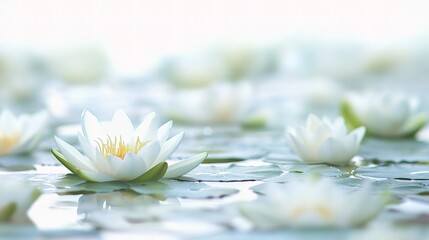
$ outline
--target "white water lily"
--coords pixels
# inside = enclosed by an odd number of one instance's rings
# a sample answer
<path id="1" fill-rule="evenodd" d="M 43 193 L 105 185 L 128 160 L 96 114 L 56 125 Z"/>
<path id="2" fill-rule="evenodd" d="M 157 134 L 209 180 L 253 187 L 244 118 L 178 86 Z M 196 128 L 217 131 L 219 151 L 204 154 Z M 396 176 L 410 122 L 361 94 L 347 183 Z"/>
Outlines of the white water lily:
<path id="1" fill-rule="evenodd" d="M 40 112 L 30 115 L 24 114 L 19 116 L 15 116 L 12 112 L 6 109 L 0 113 L 0 156 L 15 154 L 22 154 L 27 153 L 34 149 L 40 141 L 48 121 L 48 115 L 45 111 Z"/>
<path id="2" fill-rule="evenodd" d="M 330 179 L 326 178 L 321 178 L 308 177 L 301 180 L 293 180 L 284 184 L 278 184 L 268 185 L 266 191 L 266 195 L 253 202 L 245 202 L 238 205 L 239 212 L 252 223 L 255 228 L 260 229 L 269 229 L 293 227 L 298 228 L 319 228 L 323 227 L 327 228 L 334 227 L 343 228 L 361 226 L 377 216 L 382 210 L 390 198 L 387 194 L 370 195 L 370 186 L 366 184 L 362 190 L 346 190 L 337 185 Z"/>
<path id="3" fill-rule="evenodd" d="M 361 127 L 349 133 L 343 119 L 338 117 L 334 122 L 326 118 L 322 120 L 316 116 L 311 114 L 307 119 L 307 123 L 306 126 L 299 126 L 295 128 L 288 128 L 286 132 L 286 140 L 291 150 L 301 158 L 301 160 L 307 163 L 326 163 L 338 165 L 347 165 L 353 157 L 357 154 L 361 142 L 365 133 L 365 128 Z"/>
<path id="4" fill-rule="evenodd" d="M 84 44 L 77 46 L 69 46 L 69 48 L 59 50 L 51 56 L 47 65 L 50 72 L 59 79 L 72 84 L 86 84 L 99 81 L 108 75 L 109 63 L 108 57 L 104 50 L 100 46 L 91 44 Z"/>
<path id="5" fill-rule="evenodd" d="M 223 78 L 224 72 L 224 67 L 222 63 L 217 59 L 213 58 L 210 54 L 200 54 L 198 55 L 186 56 L 169 60 L 164 64 L 162 71 L 166 78 L 172 83 L 176 86 L 180 88 L 196 88 L 203 87 L 207 86 L 216 81 Z"/>
<path id="6" fill-rule="evenodd" d="M 15 102 L 29 102 L 37 99 L 40 92 L 39 90 L 41 85 L 41 71 L 36 67 L 41 65 L 40 59 L 36 56 L 14 48 L 10 49 L 11 48 L 0 47 L 0 95 L 2 99 L 2 104 L 9 101 L 13 104 Z"/>
<path id="7" fill-rule="evenodd" d="M 419 102 L 417 98 L 407 96 L 401 93 L 391 92 L 384 91 L 386 92 L 367 92 L 363 94 L 350 94 L 345 100 L 342 105 L 341 111 L 348 125 L 353 128 L 356 128 L 360 126 L 365 126 L 369 134 L 381 137 L 405 137 L 415 135 L 426 123 L 428 119 L 428 115 L 418 111 Z"/>
<path id="8" fill-rule="evenodd" d="M 236 122 L 240 122 L 248 113 L 252 103 L 252 86 L 248 83 L 243 82 L 239 83 L 223 82 L 216 82 L 208 86 L 201 88 L 175 91 L 171 100 L 165 107 L 165 113 L 172 118 L 182 122 L 198 124 L 219 124 Z"/>
<path id="9" fill-rule="evenodd" d="M 183 132 L 176 135 L 168 139 L 170 130 L 172 126 L 172 122 L 167 122 L 158 129 L 157 119 L 155 113 L 148 114 L 143 122 L 135 129 L 129 118 L 124 111 L 120 109 L 115 112 L 111 122 L 100 123 L 98 119 L 91 113 L 85 110 L 82 115 L 81 125 L 82 129 L 78 133 L 78 138 L 84 155 L 66 142 L 57 137 L 54 138 L 60 151 L 52 149 L 53 153 L 58 160 L 73 173 L 88 181 L 102 182 L 111 181 L 143 181 L 156 180 L 162 178 L 176 178 L 182 176 L 196 167 L 207 157 L 207 153 L 202 153 L 169 165 L 165 162 L 173 153 L 177 148 L 184 136 Z"/>
<path id="10" fill-rule="evenodd" d="M 10 222 L 18 224 L 26 223 L 29 221 L 27 215 L 27 211 L 35 200 L 38 198 L 41 193 L 39 189 L 30 184 L 29 182 L 21 181 L 16 182 L 12 181 L 0 181 L 0 222 Z"/>

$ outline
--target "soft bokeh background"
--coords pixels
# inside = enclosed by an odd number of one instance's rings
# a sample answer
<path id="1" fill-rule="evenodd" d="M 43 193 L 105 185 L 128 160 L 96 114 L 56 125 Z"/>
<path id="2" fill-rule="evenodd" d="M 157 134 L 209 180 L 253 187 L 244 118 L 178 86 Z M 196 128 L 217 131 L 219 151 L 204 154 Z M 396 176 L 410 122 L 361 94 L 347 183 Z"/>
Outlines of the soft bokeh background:
<path id="1" fill-rule="evenodd" d="M 281 239 L 303 235 L 315 239 L 333 239 L 332 235 L 340 234 L 338 239 L 345 239 L 345 235 L 369 231 L 368 238 L 385 239 L 404 236 L 400 227 L 416 226 L 411 239 L 427 239 L 419 230 L 427 230 L 428 221 L 428 150 L 429 128 L 423 129 L 417 139 L 393 140 L 365 139 L 357 156 L 350 167 L 339 167 L 298 163 L 285 142 L 285 126 L 303 122 L 309 113 L 333 117 L 340 115 L 339 106 L 345 95 L 351 92 L 395 90 L 419 97 L 422 109 L 429 112 L 429 0 L 290 0 L 230 0 L 226 1 L 212 0 L 67 0 L 0 0 L 0 111 L 7 107 L 17 114 L 37 112 L 46 108 L 50 113 L 50 125 L 39 147 L 31 155 L 3 156 L 0 162 L 1 182 L 25 179 L 41 187 L 43 194 L 28 213 L 37 228 L 23 229 L 0 224 L 0 234 L 24 234 L 27 238 L 67 236 L 85 239 L 135 239 L 185 236 L 216 233 L 235 234 L 245 234 L 243 238 L 273 239 L 270 232 L 248 232 L 250 224 L 237 221 L 229 207 L 240 201 L 257 199 L 264 182 L 287 182 L 296 177 L 317 174 L 331 178 L 346 189 L 354 191 L 374 183 L 373 196 L 385 195 L 388 188 L 399 201 L 386 208 L 376 221 L 382 228 L 337 229 L 287 230 L 273 234 Z M 173 132 L 186 131 L 186 136 L 177 152 L 171 157 L 176 160 L 202 152 L 210 152 L 207 161 L 185 177 L 206 183 L 177 181 L 147 187 L 157 199 L 150 197 L 142 185 L 128 189 L 128 184 L 93 184 L 65 174 L 69 173 L 49 152 L 55 146 L 54 135 L 79 148 L 77 136 L 82 109 L 88 109 L 101 120 L 108 120 L 117 108 L 124 108 L 136 126 L 148 112 L 156 111 L 161 123 L 174 119 Z M 178 202 L 178 211 L 161 211 L 161 216 L 148 221 L 149 205 L 165 205 Z M 305 186 L 296 199 L 324 200 L 326 191 L 317 199 L 306 196 Z M 373 207 L 366 200 L 363 212 Z M 334 211 L 348 208 L 335 204 Z M 97 212 L 109 214 L 93 218 Z"/>
<path id="2" fill-rule="evenodd" d="M 158 111 L 165 117 L 192 124 L 222 124 L 237 123 L 270 126 L 280 125 L 311 112 L 336 115 L 336 106 L 346 92 L 370 88 L 383 89 L 398 89 L 420 95 L 425 107 L 429 78 L 429 2 L 423 0 L 337 1 L 282 1 L 278 0 L 258 1 L 233 0 L 229 1 L 168 0 L 156 1 L 99 1 L 93 0 L 55 1 L 51 0 L 29 1 L 0 0 L 0 107 L 7 107 L 19 111 L 34 111 L 47 107 L 59 122 L 76 122 L 83 108 L 87 108 L 99 114 L 109 116 L 117 107 L 123 107 L 136 118 L 149 111 Z"/>

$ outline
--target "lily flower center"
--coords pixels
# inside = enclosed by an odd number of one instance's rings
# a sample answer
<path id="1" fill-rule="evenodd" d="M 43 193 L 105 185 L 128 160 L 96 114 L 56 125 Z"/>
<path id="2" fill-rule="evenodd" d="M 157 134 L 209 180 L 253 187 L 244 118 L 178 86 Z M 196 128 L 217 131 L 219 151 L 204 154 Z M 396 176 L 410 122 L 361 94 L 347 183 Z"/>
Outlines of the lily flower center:
<path id="1" fill-rule="evenodd" d="M 135 154 L 139 152 L 147 142 L 148 141 L 143 141 L 138 137 L 134 143 L 126 143 L 121 136 L 119 138 L 115 136 L 112 140 L 112 137 L 108 136 L 107 140 L 103 141 L 103 140 L 99 138 L 96 142 L 98 149 L 104 158 L 107 158 L 109 154 L 110 155 L 116 156 L 122 159 L 126 156 L 126 154 L 130 152 L 135 153 Z"/>
<path id="2" fill-rule="evenodd" d="M 16 133 L 12 134 L 4 135 L 0 135 L 0 155 L 8 154 L 19 142 L 20 138 L 20 134 Z"/>
<path id="3" fill-rule="evenodd" d="M 309 208 L 305 206 L 299 206 L 295 209 L 292 212 L 292 217 L 296 219 L 300 218 L 303 215 L 308 212 L 313 212 L 313 211 L 325 219 L 331 219 L 333 215 L 333 213 L 330 208 L 322 204 L 319 204 L 313 208 Z"/>

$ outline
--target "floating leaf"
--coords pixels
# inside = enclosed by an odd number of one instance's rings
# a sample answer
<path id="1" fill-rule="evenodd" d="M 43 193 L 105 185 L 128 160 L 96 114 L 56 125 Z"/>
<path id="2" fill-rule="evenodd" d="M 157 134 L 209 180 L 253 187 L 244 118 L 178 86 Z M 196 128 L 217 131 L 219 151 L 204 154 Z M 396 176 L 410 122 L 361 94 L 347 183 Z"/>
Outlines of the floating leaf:
<path id="1" fill-rule="evenodd" d="M 387 179 L 391 179 L 414 180 L 429 180 L 429 165 L 417 164 L 393 164 L 384 166 L 362 167 L 359 167 L 355 172 L 356 175 L 364 177 L 376 178 Z"/>
<path id="2" fill-rule="evenodd" d="M 130 190 L 143 194 L 149 194 L 158 195 L 162 196 L 166 198 L 173 197 L 190 198 L 195 199 L 214 198 L 218 198 L 232 195 L 238 193 L 238 190 L 233 188 L 228 188 L 212 187 L 203 183 L 188 182 L 184 182 L 171 180 L 160 180 L 159 182 L 155 182 L 147 183 L 137 186 L 132 186 Z"/>
<path id="3" fill-rule="evenodd" d="M 195 150 L 175 155 L 181 158 L 185 156 L 203 151 L 209 153 L 207 159 L 202 163 L 222 163 L 235 162 L 247 160 L 252 159 L 259 159 L 265 156 L 268 153 L 265 151 L 252 148 L 240 146 L 227 146 L 223 147 L 211 148 L 208 147 L 204 148 L 200 147 Z"/>
<path id="4" fill-rule="evenodd" d="M 361 147 L 358 155 L 362 157 L 366 160 L 375 160 L 397 162 L 429 162 L 429 144 L 424 142 L 420 142 L 412 139 L 382 139 L 370 138 L 364 140 Z"/>
<path id="5" fill-rule="evenodd" d="M 200 166 L 194 170 L 183 177 L 179 178 L 179 180 L 188 181 L 213 182 L 231 182 L 250 181 L 261 180 L 274 177 L 280 175 L 282 172 L 278 166 L 274 165 L 247 166 L 244 166 L 233 164 L 229 164 L 231 165 L 223 166 L 218 165 L 212 166 Z"/>
<path id="6" fill-rule="evenodd" d="M 284 239 L 293 240 L 340 240 L 347 239 L 347 235 L 351 233 L 345 230 L 331 229 L 322 230 L 324 229 L 307 229 L 303 230 L 295 229 L 288 229 L 286 230 L 257 231 L 243 232 L 228 232 L 210 236 L 204 237 L 199 237 L 196 239 L 205 240 L 214 240 L 218 239 L 229 240 L 264 240 L 268 239 L 273 240 L 286 240 Z"/>
<path id="7" fill-rule="evenodd" d="M 295 173 L 316 174 L 324 176 L 333 177 L 338 177 L 344 175 L 349 174 L 349 171 L 340 170 L 340 168 L 324 164 L 307 164 L 299 163 L 301 164 L 287 165 L 280 165 L 281 169 L 288 172 Z M 346 169 L 349 170 L 353 170 L 351 169 Z"/>
<path id="8" fill-rule="evenodd" d="M 74 194 L 95 193 L 103 193 L 116 191 L 129 189 L 130 185 L 128 183 L 122 182 L 104 182 L 100 183 L 94 182 L 86 182 L 66 187 L 64 185 L 64 181 L 59 183 L 63 186 L 64 186 L 63 188 L 59 188 L 56 192 L 62 194 Z"/>

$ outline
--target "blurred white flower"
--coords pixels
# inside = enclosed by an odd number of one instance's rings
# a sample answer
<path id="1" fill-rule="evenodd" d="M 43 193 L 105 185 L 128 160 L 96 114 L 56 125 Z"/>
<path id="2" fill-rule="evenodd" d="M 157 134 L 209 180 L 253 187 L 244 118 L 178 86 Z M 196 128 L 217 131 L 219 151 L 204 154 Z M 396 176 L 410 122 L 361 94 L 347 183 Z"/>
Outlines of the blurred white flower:
<path id="1" fill-rule="evenodd" d="M 108 58 L 106 54 L 99 46 L 93 45 L 84 45 L 76 47 L 72 47 L 62 51 L 59 51 L 52 56 L 48 65 L 52 73 L 61 80 L 71 83 L 78 84 L 94 82 L 98 81 L 107 76 L 108 72 Z"/>
<path id="2" fill-rule="evenodd" d="M 220 47 L 217 51 L 218 56 L 225 67 L 225 78 L 233 81 L 237 81 L 255 78 L 270 74 L 277 70 L 279 62 L 278 63 L 277 49 L 273 48 L 268 48 L 251 44 L 242 43 L 240 44 L 227 44 Z"/>
<path id="3" fill-rule="evenodd" d="M 41 77 L 42 71 L 41 67 L 42 63 L 36 56 L 26 53 L 19 49 L 10 49 L 0 48 L 0 98 L 3 98 L 1 103 L 8 100 L 12 103 L 18 101 L 30 101 L 36 98 L 40 91 L 37 91 L 45 80 Z"/>
<path id="4" fill-rule="evenodd" d="M 173 94 L 172 98 L 165 107 L 166 114 L 172 118 L 182 122 L 198 124 L 217 124 L 239 122 L 246 116 L 252 104 L 252 88 L 250 84 L 242 82 L 243 83 L 217 82 L 207 87 L 187 90 L 180 90 Z"/>
<path id="5" fill-rule="evenodd" d="M 207 54 L 203 54 L 196 56 L 187 56 L 180 58 L 170 60 L 165 63 L 163 67 L 162 71 L 166 78 L 170 81 L 175 85 L 182 88 L 190 88 L 203 87 L 208 85 L 218 80 L 223 78 L 224 74 L 224 68 L 223 64 L 212 56 Z"/>
<path id="6" fill-rule="evenodd" d="M 308 106 L 309 107 L 315 110 L 322 109 L 329 109 L 336 108 L 342 97 L 343 90 L 336 80 L 326 78 L 319 77 L 303 80 L 303 90 L 305 97 L 305 101 Z"/>
<path id="7" fill-rule="evenodd" d="M 345 165 L 349 163 L 351 159 L 355 156 L 359 149 L 360 144 L 365 133 L 365 127 L 360 127 L 349 134 L 343 118 L 339 118 L 334 121 L 333 122 L 326 118 L 322 120 L 312 114 L 308 116 L 306 126 L 299 126 L 295 128 L 288 128 L 286 132 L 286 140 L 291 150 L 301 158 L 301 160 L 307 163 L 326 163 L 338 165 Z"/>
<path id="8" fill-rule="evenodd" d="M 6 109 L 0 113 L 0 156 L 4 155 L 17 154 L 22 154 L 27 153 L 34 149 L 40 141 L 48 121 L 48 116 L 47 112 L 43 111 L 30 115 L 24 114 L 19 116 L 15 116 L 12 112 Z"/>
<path id="9" fill-rule="evenodd" d="M 129 118 L 124 111 L 120 109 L 115 112 L 111 122 L 100 123 L 98 119 L 90 112 L 84 111 L 82 115 L 81 129 L 78 133 L 78 138 L 84 155 L 73 147 L 59 138 L 55 137 L 59 152 L 54 149 L 52 151 L 56 158 L 73 173 L 88 181 L 102 182 L 111 181 L 143 181 L 156 180 L 162 178 L 176 178 L 182 176 L 196 167 L 207 157 L 207 153 L 202 153 L 176 163 L 169 165 L 165 162 L 173 153 L 177 148 L 185 133 L 180 133 L 169 139 L 169 133 L 172 126 L 172 122 L 167 122 L 158 129 L 157 119 L 154 113 L 149 114 L 141 124 L 135 129 Z"/>
<path id="10" fill-rule="evenodd" d="M 356 191 L 348 191 L 338 186 L 330 179 L 321 179 L 308 177 L 300 181 L 294 180 L 284 184 L 268 185 L 266 191 L 266 195 L 253 202 L 238 203 L 238 208 L 243 216 L 253 223 L 254 227 L 260 229 L 270 229 L 291 227 L 302 228 L 319 228 L 323 227 L 328 228 L 332 227 L 343 228 L 359 226 L 363 225 L 377 216 L 383 209 L 390 197 L 382 194 L 370 195 L 370 186 L 366 185 L 363 189 Z"/>
<path id="11" fill-rule="evenodd" d="M 342 114 L 345 119 L 347 124 L 352 128 L 356 128 L 360 126 L 365 126 L 368 132 L 368 134 L 381 137 L 407 137 L 415 135 L 426 123 L 428 119 L 428 114 L 417 111 L 419 103 L 417 99 L 412 97 L 407 96 L 401 93 L 390 92 L 384 91 L 386 92 L 367 92 L 363 94 L 350 94 L 343 103 L 341 109 Z"/>
<path id="12" fill-rule="evenodd" d="M 35 200 L 38 198 L 41 193 L 39 189 L 33 186 L 28 182 L 21 181 L 17 182 L 11 181 L 0 181 L 0 222 L 11 222 L 17 224 L 21 224 L 29 222 L 27 215 L 27 211 Z"/>

